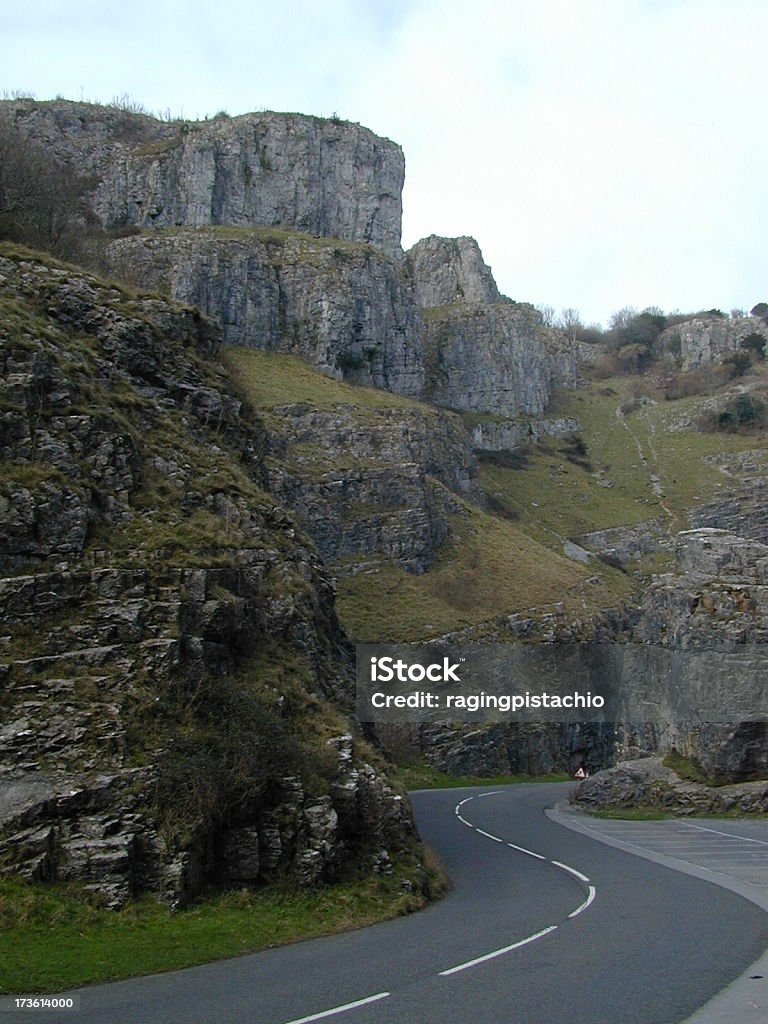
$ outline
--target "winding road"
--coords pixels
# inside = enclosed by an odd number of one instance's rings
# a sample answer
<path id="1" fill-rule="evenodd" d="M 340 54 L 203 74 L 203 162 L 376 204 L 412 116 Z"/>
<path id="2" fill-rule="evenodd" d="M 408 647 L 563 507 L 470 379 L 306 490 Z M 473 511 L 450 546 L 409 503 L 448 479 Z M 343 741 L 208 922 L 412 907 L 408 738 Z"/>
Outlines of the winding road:
<path id="1" fill-rule="evenodd" d="M 733 892 L 611 847 L 550 820 L 543 811 L 567 794 L 567 785 L 534 784 L 490 789 L 423 791 L 411 794 L 421 834 L 439 853 L 455 886 L 447 897 L 420 913 L 365 929 L 181 971 L 80 990 L 81 1010 L 65 1014 L 23 1013 L 10 1019 L 98 1024 L 303 1024 L 316 1021 L 358 1024 L 679 1024 L 739 975 L 768 947 L 768 915 Z"/>

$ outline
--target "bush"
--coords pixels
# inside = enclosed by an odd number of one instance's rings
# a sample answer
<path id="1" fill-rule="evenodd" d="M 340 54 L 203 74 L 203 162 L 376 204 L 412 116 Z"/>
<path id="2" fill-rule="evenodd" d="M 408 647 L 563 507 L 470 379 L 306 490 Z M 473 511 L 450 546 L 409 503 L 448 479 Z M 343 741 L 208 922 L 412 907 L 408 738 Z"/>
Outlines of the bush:
<path id="1" fill-rule="evenodd" d="M 158 766 L 155 808 L 160 828 L 170 846 L 184 847 L 198 834 L 251 809 L 266 797 L 268 788 L 283 776 L 301 773 L 304 760 L 303 751 L 284 720 L 259 697 L 240 688 L 231 680 L 225 678 L 207 682 L 188 697 L 178 692 L 171 698 L 176 714 L 166 752 Z"/>
<path id="2" fill-rule="evenodd" d="M 647 365 L 651 358 L 651 354 L 647 345 L 639 343 L 624 344 L 618 351 L 617 356 L 618 364 L 623 371 L 629 373 L 635 373 L 639 372 Z"/>
<path id="3" fill-rule="evenodd" d="M 709 394 L 732 379 L 730 367 L 709 365 L 706 369 L 699 369 L 672 375 L 666 382 L 664 396 L 666 400 L 675 400 L 696 395 Z"/>
<path id="4" fill-rule="evenodd" d="M 765 428 L 768 423 L 768 407 L 764 401 L 751 395 L 743 394 L 734 397 L 722 408 L 718 410 L 709 410 L 700 417 L 698 423 L 699 429 L 709 432 L 719 431 L 731 433 L 755 431 Z"/>
<path id="5" fill-rule="evenodd" d="M 765 356 L 766 339 L 763 335 L 753 332 L 745 337 L 740 344 L 741 349 L 745 350 L 749 353 L 756 359 L 763 360 Z"/>
<path id="6" fill-rule="evenodd" d="M 593 365 L 591 372 L 594 378 L 599 380 L 613 377 L 619 374 L 619 364 L 615 356 L 607 355 L 597 360 Z"/>
<path id="7" fill-rule="evenodd" d="M 723 359 L 723 366 L 727 368 L 732 378 L 743 377 L 751 365 L 751 361 L 749 352 L 743 350 L 739 350 L 730 354 Z"/>

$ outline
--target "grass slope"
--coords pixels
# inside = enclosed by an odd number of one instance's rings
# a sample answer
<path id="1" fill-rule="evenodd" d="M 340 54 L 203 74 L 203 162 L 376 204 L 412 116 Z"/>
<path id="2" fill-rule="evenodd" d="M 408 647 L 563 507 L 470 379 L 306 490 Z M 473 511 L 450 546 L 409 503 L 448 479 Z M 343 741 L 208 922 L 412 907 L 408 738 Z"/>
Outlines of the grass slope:
<path id="1" fill-rule="evenodd" d="M 499 617 L 560 603 L 577 618 L 614 602 L 630 589 L 628 580 L 620 574 L 603 566 L 583 566 L 547 548 L 514 524 L 469 507 L 465 516 L 454 518 L 452 536 L 429 571 L 420 576 L 409 574 L 391 562 L 383 561 L 375 570 L 343 578 L 338 583 L 338 608 L 340 617 L 354 638 L 361 642 L 410 642 L 493 621 Z"/>
<path id="2" fill-rule="evenodd" d="M 453 518 L 451 536 L 433 567 L 422 576 L 411 575 L 386 558 L 360 575 L 343 574 L 338 587 L 338 613 L 348 631 L 356 640 L 374 642 L 417 640 L 484 623 L 502 616 L 560 602 L 577 617 L 618 601 L 629 589 L 625 577 L 604 567 L 585 566 L 563 557 L 560 547 L 540 527 L 533 516 L 516 523 L 468 506 Z M 362 420 L 386 409 L 413 410 L 429 417 L 442 415 L 432 406 L 379 390 L 351 385 L 327 377 L 295 357 L 246 349 L 226 349 L 221 356 L 239 391 L 268 422 L 279 417 L 281 407 L 303 403 L 325 411 L 344 406 Z M 552 492 L 552 501 L 562 505 L 563 497 Z M 321 462 L 323 470 L 331 469 L 326 460 Z M 334 467 L 344 469 L 343 457 Z M 520 497 L 508 499 L 520 506 Z"/>
<path id="3" fill-rule="evenodd" d="M 712 400 L 710 396 L 697 396 L 666 402 L 660 387 L 643 382 L 652 401 L 621 417 L 616 409 L 628 401 L 639 379 L 625 377 L 593 382 L 586 388 L 559 394 L 555 414 L 578 419 L 589 469 L 568 458 L 568 443 L 552 438 L 526 451 L 527 465 L 515 469 L 490 460 L 484 462 L 480 474 L 485 491 L 508 509 L 522 530 L 546 544 L 558 548 L 563 538 L 612 527 L 632 525 L 661 515 L 675 528 L 685 528 L 685 510 L 729 488 L 735 482 L 704 460 L 708 457 L 768 447 L 765 435 L 704 433 L 695 428 L 695 418 Z"/>

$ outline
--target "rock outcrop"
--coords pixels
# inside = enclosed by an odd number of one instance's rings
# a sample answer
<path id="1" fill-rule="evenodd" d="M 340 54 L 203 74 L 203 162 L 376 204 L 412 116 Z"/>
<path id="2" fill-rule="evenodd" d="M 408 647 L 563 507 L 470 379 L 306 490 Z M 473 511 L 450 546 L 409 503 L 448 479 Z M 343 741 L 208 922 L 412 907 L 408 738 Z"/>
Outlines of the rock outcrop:
<path id="1" fill-rule="evenodd" d="M 685 371 L 720 362 L 728 355 L 739 349 L 743 341 L 751 335 L 758 335 L 768 342 L 768 324 L 760 317 L 750 316 L 729 318 L 719 315 L 711 314 L 697 316 L 667 328 L 659 335 L 655 347 L 659 354 L 668 356 L 677 362 L 681 369 Z"/>
<path id="2" fill-rule="evenodd" d="M 236 397 L 222 368 L 213 360 L 221 339 L 214 325 L 193 311 L 111 287 L 72 269 L 5 248 L 0 251 L 1 371 L 0 609 L 5 633 L 0 639 L 3 721 L 0 733 L 0 850 L 4 863 L 27 879 L 75 879 L 101 893 L 114 907 L 146 891 L 178 904 L 211 879 L 264 880 L 287 870 L 306 883 L 329 877 L 352 859 L 370 867 L 383 850 L 398 851 L 412 840 L 408 808 L 377 772 L 358 756 L 346 713 L 352 705 L 346 641 L 334 614 L 332 583 L 312 544 L 266 491 L 265 428 Z M 319 713 L 325 725 L 317 735 L 301 722 Z"/>
<path id="3" fill-rule="evenodd" d="M 417 242 L 406 254 L 408 268 L 413 284 L 416 302 L 422 309 L 464 303 L 487 305 L 503 302 L 490 268 L 485 264 L 477 240 L 468 236 L 449 238 L 432 235 Z"/>
<path id="4" fill-rule="evenodd" d="M 422 324 L 400 264 L 367 244 L 272 230 L 220 229 L 163 231 L 113 242 L 106 251 L 109 270 L 145 289 L 162 291 L 181 302 L 195 305 L 221 325 L 224 343 L 297 355 L 329 376 L 417 397 L 423 390 Z"/>
<path id="5" fill-rule="evenodd" d="M 426 397 L 437 404 L 453 409 L 484 413 L 510 418 L 523 416 L 540 417 L 544 415 L 556 386 L 574 386 L 578 378 L 577 359 L 567 338 L 560 332 L 544 327 L 540 313 L 528 304 L 503 303 L 492 305 L 458 304 L 424 310 L 425 335 Z"/>
<path id="6" fill-rule="evenodd" d="M 374 558 L 387 557 L 409 571 L 420 573 L 429 568 L 449 534 L 451 517 L 463 514 L 463 500 L 480 500 L 475 478 L 477 471 L 468 438 L 458 417 L 416 404 L 398 407 L 361 410 L 340 405 L 330 410 L 309 409 L 306 405 L 281 407 L 270 413 L 268 476 L 270 489 L 286 506 L 296 510 L 297 519 L 325 557 L 335 563 L 344 562 L 344 572 L 350 572 Z"/>
<path id="7" fill-rule="evenodd" d="M 221 115 L 206 121 L 165 121 L 119 108 L 64 101 L 19 100 L 0 103 L 0 116 L 10 118 L 34 140 L 45 145 L 53 155 L 94 180 L 90 203 L 105 228 L 229 225 L 240 226 L 272 226 L 324 237 L 335 237 L 372 245 L 395 257 L 400 252 L 401 200 L 405 161 L 400 147 L 354 123 L 301 115 L 264 112 L 232 117 Z"/>
<path id="8" fill-rule="evenodd" d="M 653 808 L 677 815 L 726 814 L 765 814 L 768 809 L 768 784 L 759 781 L 714 787 L 680 778 L 674 770 L 665 766 L 660 758 L 650 757 L 621 763 L 610 769 L 597 773 L 580 785 L 572 799 L 577 806 L 596 811 L 612 808 Z"/>

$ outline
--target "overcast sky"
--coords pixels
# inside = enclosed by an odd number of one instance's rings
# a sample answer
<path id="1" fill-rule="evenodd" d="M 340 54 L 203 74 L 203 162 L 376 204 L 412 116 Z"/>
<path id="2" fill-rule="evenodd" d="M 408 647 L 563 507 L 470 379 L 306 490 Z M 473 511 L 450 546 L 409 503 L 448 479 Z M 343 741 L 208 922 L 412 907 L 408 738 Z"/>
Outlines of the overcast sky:
<path id="1" fill-rule="evenodd" d="M 403 238 L 405 248 L 426 234 L 475 235 L 502 291 L 515 299 L 579 309 L 585 322 L 606 320 L 617 307 L 658 305 L 667 310 L 746 307 L 768 298 L 767 212 L 768 3 L 764 0 L 479 0 L 230 0 L 38 0 L 28 5 L 1 0 L 0 89 L 32 91 L 40 99 L 63 96 L 106 101 L 126 93 L 147 107 L 193 118 L 225 109 L 232 115 L 260 109 L 296 111 L 357 121 L 401 144 L 406 155 Z"/>

